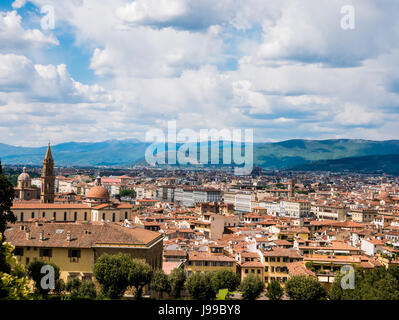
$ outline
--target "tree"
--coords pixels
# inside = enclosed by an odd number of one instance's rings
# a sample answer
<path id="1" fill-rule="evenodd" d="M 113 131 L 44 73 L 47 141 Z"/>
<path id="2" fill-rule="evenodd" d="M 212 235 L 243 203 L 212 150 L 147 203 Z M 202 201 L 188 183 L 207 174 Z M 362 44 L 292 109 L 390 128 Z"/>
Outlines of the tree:
<path id="1" fill-rule="evenodd" d="M 153 272 L 151 266 L 146 263 L 136 259 L 134 259 L 132 268 L 130 269 L 129 278 L 129 284 L 133 286 L 135 289 L 135 299 L 140 299 L 142 295 L 143 289 L 147 284 L 150 284 L 152 278 Z"/>
<path id="2" fill-rule="evenodd" d="M 341 284 L 341 280 L 344 275 L 341 274 L 336 277 L 329 292 L 329 298 L 332 300 L 399 300 L 399 267 L 391 265 L 386 270 L 385 267 L 377 267 L 372 270 L 370 270 L 355 268 L 355 289 L 342 289 Z"/>
<path id="3" fill-rule="evenodd" d="M 82 281 L 77 278 L 75 278 L 67 282 L 66 286 L 66 290 L 69 292 L 72 299 L 95 299 L 97 295 L 96 289 L 94 283 L 90 280 L 84 280 Z"/>
<path id="4" fill-rule="evenodd" d="M 213 285 L 217 292 L 221 289 L 227 289 L 230 291 L 235 291 L 240 284 L 240 277 L 236 273 L 231 270 L 227 269 L 223 269 L 223 270 L 216 271 L 213 275 L 212 281 Z"/>
<path id="5" fill-rule="evenodd" d="M 0 272 L 10 273 L 10 266 L 5 262 L 6 256 L 5 247 L 1 246 L 6 239 L 4 234 L 6 229 L 7 223 L 13 223 L 17 220 L 11 209 L 15 194 L 13 186 L 6 176 L 2 174 L 2 167 L 0 161 Z"/>
<path id="6" fill-rule="evenodd" d="M 210 300 L 216 298 L 216 290 L 212 282 L 213 274 L 209 272 L 204 273 L 196 273 L 190 276 L 186 281 L 186 287 L 190 294 L 192 299 L 199 300 Z"/>
<path id="7" fill-rule="evenodd" d="M 283 298 L 284 291 L 279 282 L 275 280 L 273 280 L 267 285 L 266 296 L 271 300 L 281 300 L 282 296 Z"/>
<path id="8" fill-rule="evenodd" d="M 151 288 L 159 293 L 159 298 L 161 299 L 162 297 L 164 292 L 165 292 L 169 293 L 171 289 L 168 277 L 163 271 L 164 270 L 156 270 L 153 275 L 153 277 L 151 281 Z"/>
<path id="9" fill-rule="evenodd" d="M 136 192 L 134 190 L 130 189 L 125 189 L 120 191 L 120 196 L 122 197 L 126 197 L 135 198 L 136 196 Z"/>
<path id="10" fill-rule="evenodd" d="M 79 278 L 73 278 L 69 280 L 68 280 L 65 286 L 65 290 L 70 293 L 73 294 L 77 293 L 78 290 L 81 284 L 81 280 L 80 282 Z"/>
<path id="11" fill-rule="evenodd" d="M 312 277 L 300 276 L 294 276 L 288 280 L 285 286 L 285 291 L 291 300 L 320 300 L 325 299 L 327 294 L 325 289 L 318 280 Z"/>
<path id="12" fill-rule="evenodd" d="M 57 279 L 55 283 L 55 287 L 54 292 L 59 295 L 60 295 L 65 291 L 65 287 L 66 287 L 65 283 L 63 279 Z"/>
<path id="13" fill-rule="evenodd" d="M 186 276 L 184 270 L 180 268 L 176 268 L 172 270 L 170 275 L 169 276 L 169 280 L 171 288 L 171 292 L 174 298 L 176 299 L 180 298 L 180 295 L 181 291 L 184 287 L 186 279 Z"/>
<path id="14" fill-rule="evenodd" d="M 256 300 L 264 290 L 265 286 L 262 280 L 257 275 L 253 274 L 250 274 L 246 276 L 242 282 L 240 287 L 242 292 L 242 296 L 244 300 Z"/>
<path id="15" fill-rule="evenodd" d="M 46 276 L 46 273 L 42 273 L 42 267 L 48 265 L 53 267 L 54 269 L 54 284 L 56 283 L 60 276 L 60 270 L 58 266 L 52 262 L 46 262 L 39 260 L 35 261 L 33 261 L 27 265 L 28 275 L 35 283 L 35 290 L 37 294 L 42 295 L 48 295 L 49 293 L 52 289 L 43 288 L 41 283 L 42 279 Z"/>
<path id="16" fill-rule="evenodd" d="M 25 269 L 23 265 L 18 263 L 16 257 L 12 254 L 14 247 L 8 243 L 2 243 L 1 245 L 3 248 L 2 252 L 4 253 L 4 261 L 10 271 L 7 273 L 0 271 L 0 299 L 7 299 L 14 300 L 27 299 L 29 295 L 28 281 L 26 277 Z"/>
<path id="17" fill-rule="evenodd" d="M 134 266 L 133 261 L 130 256 L 125 254 L 120 253 L 116 255 L 103 254 L 99 257 L 95 263 L 93 272 L 94 276 L 98 282 L 101 286 L 101 293 L 106 297 L 112 299 L 117 299 L 121 298 L 124 294 L 126 290 L 130 285 L 130 276 L 131 270 Z"/>

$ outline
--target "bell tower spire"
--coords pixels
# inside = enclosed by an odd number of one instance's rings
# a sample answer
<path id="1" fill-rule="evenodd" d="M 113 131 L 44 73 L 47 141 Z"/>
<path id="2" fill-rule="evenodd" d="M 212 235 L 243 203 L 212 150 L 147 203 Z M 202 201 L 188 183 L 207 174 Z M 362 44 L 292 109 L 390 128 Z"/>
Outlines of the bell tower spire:
<path id="1" fill-rule="evenodd" d="M 43 165 L 41 179 L 41 203 L 54 203 L 54 188 L 55 184 L 54 167 L 54 162 L 51 151 L 50 144 L 49 142 L 45 157 L 43 161 Z"/>

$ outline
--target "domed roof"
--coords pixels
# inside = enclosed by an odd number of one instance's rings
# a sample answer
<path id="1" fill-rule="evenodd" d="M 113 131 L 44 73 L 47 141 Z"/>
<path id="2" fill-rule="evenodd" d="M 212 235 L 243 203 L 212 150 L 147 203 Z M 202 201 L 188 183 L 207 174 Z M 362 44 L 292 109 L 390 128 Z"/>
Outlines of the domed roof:
<path id="1" fill-rule="evenodd" d="M 87 194 L 86 197 L 90 198 L 94 198 L 109 199 L 109 193 L 106 188 L 105 188 L 101 186 L 95 186 L 91 188 Z"/>
<path id="2" fill-rule="evenodd" d="M 25 168 L 24 166 L 23 171 L 18 177 L 18 181 L 25 181 L 30 180 L 30 176 L 29 175 L 26 171 L 26 166 Z"/>

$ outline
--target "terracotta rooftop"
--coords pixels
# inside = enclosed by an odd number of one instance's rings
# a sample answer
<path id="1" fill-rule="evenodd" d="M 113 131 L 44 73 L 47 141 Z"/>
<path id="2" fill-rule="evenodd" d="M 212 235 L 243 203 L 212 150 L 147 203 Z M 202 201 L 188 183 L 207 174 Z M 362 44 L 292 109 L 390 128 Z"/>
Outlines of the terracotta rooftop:
<path id="1" fill-rule="evenodd" d="M 158 238 L 163 238 L 160 233 L 142 229 L 143 228 L 129 228 L 113 223 L 92 223 L 88 224 L 84 223 L 17 223 L 9 225 L 5 233 L 7 240 L 15 246 L 44 247 L 62 247 L 85 248 L 89 248 L 101 245 L 148 245 Z M 29 228 L 30 234 L 29 241 L 26 236 L 26 228 Z M 40 240 L 40 232 L 43 231 L 45 240 Z M 67 241 L 67 234 L 68 230 L 71 234 L 71 240 Z M 25 230 L 20 230 L 22 225 Z"/>
<path id="2" fill-rule="evenodd" d="M 292 249 L 280 248 L 272 248 L 272 250 L 267 250 L 263 251 L 263 255 L 266 257 L 281 257 L 298 258 L 302 258 L 302 257 L 297 250 Z"/>
<path id="3" fill-rule="evenodd" d="M 192 252 L 192 251 L 188 253 L 188 260 L 191 261 L 220 261 L 231 262 L 235 262 L 235 259 L 231 257 L 224 255 L 217 255 L 211 254 L 207 252 Z"/>
<path id="4" fill-rule="evenodd" d="M 311 276 L 315 276 L 315 273 L 310 270 L 307 269 L 302 261 L 298 261 L 298 262 L 287 263 L 287 265 L 286 265 L 290 274 L 290 275 L 294 276 L 307 275 Z"/>
<path id="5" fill-rule="evenodd" d="M 12 210 L 23 209 L 64 209 L 62 208 L 69 209 L 87 209 L 90 207 L 86 204 L 84 203 L 51 203 L 29 202 L 14 202 L 12 208 L 11 207 Z"/>

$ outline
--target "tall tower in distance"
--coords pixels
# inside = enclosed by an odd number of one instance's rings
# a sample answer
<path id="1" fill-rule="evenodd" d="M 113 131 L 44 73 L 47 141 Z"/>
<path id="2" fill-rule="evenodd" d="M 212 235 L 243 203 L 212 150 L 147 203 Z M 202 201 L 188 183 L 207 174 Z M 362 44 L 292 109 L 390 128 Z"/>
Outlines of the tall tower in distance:
<path id="1" fill-rule="evenodd" d="M 291 177 L 290 182 L 288 190 L 289 188 L 289 198 L 293 199 L 295 196 L 295 187 L 296 181 L 293 177 L 292 179 Z"/>
<path id="2" fill-rule="evenodd" d="M 41 179 L 41 195 L 40 197 L 41 203 L 54 203 L 55 178 L 54 173 L 54 161 L 51 152 L 50 144 L 49 142 L 45 157 L 43 161 L 43 165 Z"/>

